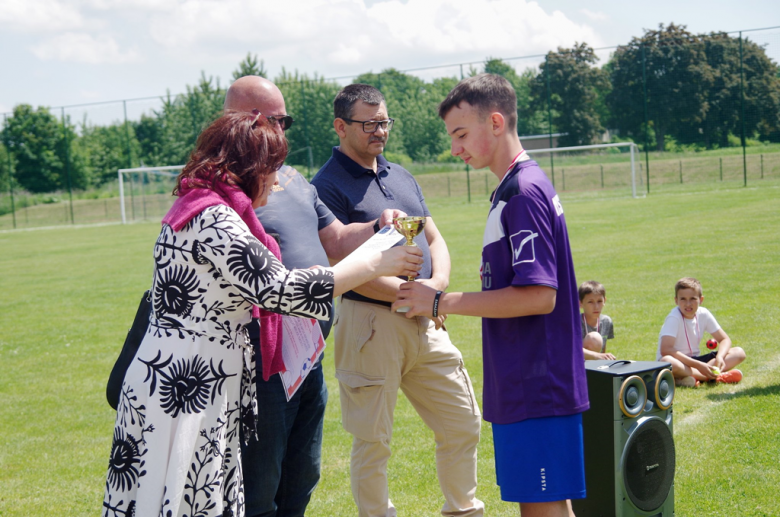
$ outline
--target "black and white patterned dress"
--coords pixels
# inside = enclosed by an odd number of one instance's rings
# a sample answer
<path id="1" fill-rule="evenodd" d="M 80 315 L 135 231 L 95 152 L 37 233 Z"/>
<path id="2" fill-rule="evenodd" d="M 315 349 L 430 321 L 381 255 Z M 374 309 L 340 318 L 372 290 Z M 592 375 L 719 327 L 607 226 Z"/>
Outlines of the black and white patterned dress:
<path id="1" fill-rule="evenodd" d="M 117 413 L 102 512 L 104 517 L 244 516 L 244 503 L 238 427 L 243 416 L 252 411 L 254 383 L 254 357 L 246 341 L 244 327 L 250 321 L 252 304 L 282 314 L 321 319 L 329 318 L 334 282 L 331 269 L 288 270 L 255 238 L 235 211 L 222 204 L 205 209 L 177 233 L 165 224 L 154 247 L 155 268 L 152 292 L 153 313 L 148 331 L 125 377 Z"/>

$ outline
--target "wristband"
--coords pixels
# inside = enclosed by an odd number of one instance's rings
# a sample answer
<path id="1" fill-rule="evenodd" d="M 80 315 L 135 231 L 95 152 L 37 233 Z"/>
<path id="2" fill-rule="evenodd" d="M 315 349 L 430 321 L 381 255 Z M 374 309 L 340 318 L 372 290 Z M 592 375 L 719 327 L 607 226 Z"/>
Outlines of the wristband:
<path id="1" fill-rule="evenodd" d="M 437 318 L 438 316 L 438 310 L 440 298 L 443 293 L 443 291 L 437 291 L 433 302 L 433 307 L 432 314 L 433 318 Z"/>
<path id="2" fill-rule="evenodd" d="M 373 225 L 373 230 L 375 234 L 379 232 L 381 228 L 380 229 L 379 220 L 378 218 Z"/>

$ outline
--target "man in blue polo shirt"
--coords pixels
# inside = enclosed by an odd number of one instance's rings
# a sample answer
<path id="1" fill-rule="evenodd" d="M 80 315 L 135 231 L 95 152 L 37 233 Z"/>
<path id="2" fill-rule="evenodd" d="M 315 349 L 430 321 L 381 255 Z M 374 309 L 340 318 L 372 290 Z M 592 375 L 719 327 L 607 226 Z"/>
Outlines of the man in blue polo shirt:
<path id="1" fill-rule="evenodd" d="M 437 471 L 444 498 L 443 515 L 483 516 L 484 504 L 476 498 L 476 448 L 479 438 L 480 414 L 461 355 L 441 325 L 443 321 L 424 317 L 408 319 L 389 309 L 402 279 L 381 278 L 343 295 L 339 302 L 335 335 L 336 376 L 339 381 L 343 426 L 353 437 L 350 474 L 353 494 L 361 517 L 395 516 L 396 512 L 388 494 L 386 467 L 390 454 L 393 414 L 399 387 L 435 434 Z M 447 246 L 432 219 L 419 186 L 410 173 L 397 164 L 389 163 L 381 154 L 392 126 L 381 91 L 367 85 L 355 84 L 343 88 L 334 101 L 334 125 L 340 144 L 312 181 L 320 197 L 342 223 L 371 222 L 386 208 L 399 208 L 409 215 L 426 217 L 425 231 L 414 240 L 426 257 L 418 281 L 439 290 L 445 290 L 449 283 L 450 261 Z"/>
<path id="2" fill-rule="evenodd" d="M 328 395 L 320 362 L 317 362 L 289 403 L 279 375 L 272 375 L 267 381 L 257 374 L 257 398 L 259 417 L 258 440 L 250 439 L 246 445 L 242 442 L 242 463 L 244 471 L 246 517 L 302 517 L 320 476 L 320 463 L 324 414 Z M 293 167 L 285 166 L 278 173 L 278 179 L 266 206 L 255 210 L 266 231 L 279 239 L 284 265 L 289 268 L 307 268 L 314 265 L 328 266 L 328 256 L 339 260 L 371 236 L 378 227 L 390 222 L 399 211 L 389 210 L 379 215 L 377 219 L 363 224 L 343 225 L 319 199 L 316 190 Z M 287 130 L 294 120 L 287 113 L 281 91 L 269 80 L 256 76 L 243 76 L 231 85 L 226 95 L 225 110 L 250 112 L 255 110 L 275 122 L 279 131 Z M 250 337 L 255 347 L 259 346 L 259 326 L 250 324 Z M 319 321 L 324 338 L 328 336 L 333 321 Z M 257 372 L 262 371 L 261 354 L 257 354 Z"/>

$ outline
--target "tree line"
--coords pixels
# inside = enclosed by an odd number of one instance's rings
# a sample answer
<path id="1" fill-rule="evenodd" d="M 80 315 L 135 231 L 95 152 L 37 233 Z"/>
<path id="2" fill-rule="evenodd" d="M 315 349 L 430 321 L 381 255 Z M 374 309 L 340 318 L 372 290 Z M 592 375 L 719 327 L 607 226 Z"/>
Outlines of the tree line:
<path id="1" fill-rule="evenodd" d="M 507 77 L 517 92 L 519 135 L 560 133 L 559 146 L 585 145 L 602 140 L 607 128 L 621 140 L 631 140 L 651 150 L 710 149 L 744 144 L 742 136 L 764 142 L 780 142 L 780 69 L 759 44 L 723 33 L 692 34 L 683 26 L 672 24 L 648 31 L 616 49 L 602 67 L 593 48 L 583 43 L 549 52 L 539 67 L 519 71 L 499 58 L 486 58 L 482 70 Z M 0 185 L 6 192 L 11 170 L 16 185 L 30 192 L 48 192 L 65 188 L 85 189 L 113 181 L 119 168 L 184 164 L 201 130 L 221 114 L 225 91 L 218 80 L 203 74 L 197 84 L 186 88 L 185 94 L 163 96 L 160 107 L 137 120 L 101 126 L 56 117 L 48 108 L 19 104 L 5 121 L 0 136 Z M 449 154 L 449 140 L 437 113 L 438 104 L 460 78 L 444 77 L 427 81 L 391 68 L 378 73 L 364 73 L 353 80 L 377 86 L 387 98 L 388 111 L 396 121 L 386 152 L 389 160 L 404 162 L 454 161 Z M 274 80 L 284 94 L 288 111 L 296 121 L 287 133 L 291 152 L 287 162 L 300 165 L 325 163 L 338 141 L 332 127 L 332 101 L 341 86 L 316 74 L 312 76 L 283 69 Z M 233 73 L 233 80 L 245 75 L 267 76 L 263 61 L 249 53 Z M 479 72 L 470 67 L 469 76 Z"/>

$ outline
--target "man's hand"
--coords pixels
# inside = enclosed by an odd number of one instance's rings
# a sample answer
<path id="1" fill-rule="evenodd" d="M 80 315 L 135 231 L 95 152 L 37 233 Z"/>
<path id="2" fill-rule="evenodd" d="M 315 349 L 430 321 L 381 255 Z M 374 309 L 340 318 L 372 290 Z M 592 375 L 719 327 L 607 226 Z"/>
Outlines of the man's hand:
<path id="1" fill-rule="evenodd" d="M 604 360 L 615 360 L 616 358 L 613 354 L 609 353 L 599 353 L 601 359 Z"/>
<path id="2" fill-rule="evenodd" d="M 445 320 L 447 319 L 447 315 L 445 314 L 440 314 L 437 318 L 433 318 L 432 321 L 433 321 L 435 325 L 435 329 L 437 330 L 441 329 L 444 325 Z"/>
<path id="3" fill-rule="evenodd" d="M 391 305 L 391 310 L 395 311 L 400 307 L 410 307 L 405 317 L 410 318 L 417 316 L 425 316 L 429 318 L 433 318 L 432 312 L 436 290 L 423 284 L 421 281 L 402 283 L 396 295 L 396 301 Z"/>
<path id="4" fill-rule="evenodd" d="M 380 229 L 393 224 L 393 219 L 399 217 L 405 217 L 408 215 L 406 213 L 400 210 L 394 209 L 386 209 L 380 214 L 379 221 L 379 225 Z"/>

